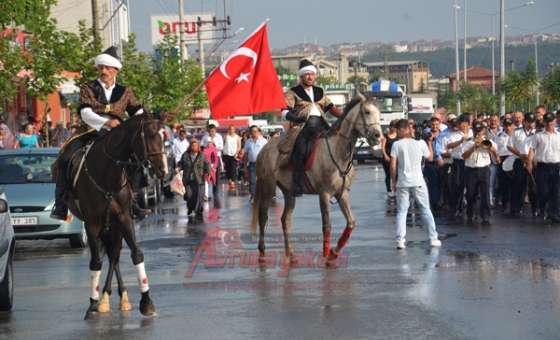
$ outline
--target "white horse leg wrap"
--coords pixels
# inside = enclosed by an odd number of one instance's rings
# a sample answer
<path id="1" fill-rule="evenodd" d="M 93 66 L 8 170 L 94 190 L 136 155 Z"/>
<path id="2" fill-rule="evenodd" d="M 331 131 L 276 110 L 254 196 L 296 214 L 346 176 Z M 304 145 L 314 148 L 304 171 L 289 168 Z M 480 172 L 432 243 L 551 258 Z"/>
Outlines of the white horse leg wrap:
<path id="1" fill-rule="evenodd" d="M 100 269 L 99 271 L 90 271 L 91 289 L 91 298 L 95 300 L 99 300 L 99 281 L 101 273 Z"/>
<path id="2" fill-rule="evenodd" d="M 148 279 L 145 270 L 145 266 L 144 262 L 141 263 L 135 266 L 137 270 L 138 275 L 138 279 L 140 290 L 143 293 L 149 290 L 149 288 Z"/>

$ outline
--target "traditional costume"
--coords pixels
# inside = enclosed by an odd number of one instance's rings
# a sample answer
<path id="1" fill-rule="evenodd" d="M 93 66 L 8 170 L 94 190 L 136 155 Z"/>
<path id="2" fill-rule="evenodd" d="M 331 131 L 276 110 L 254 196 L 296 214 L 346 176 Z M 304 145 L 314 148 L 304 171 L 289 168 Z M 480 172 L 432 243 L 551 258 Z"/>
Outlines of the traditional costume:
<path id="1" fill-rule="evenodd" d="M 51 217 L 58 219 L 65 220 L 69 212 L 65 202 L 65 193 L 69 186 L 68 166 L 73 154 L 84 146 L 90 140 L 103 137 L 110 129 L 104 124 L 111 119 L 117 119 L 121 122 L 134 115 L 143 113 L 143 109 L 130 88 L 115 83 L 109 87 L 98 79 L 81 86 L 78 110 L 81 120 L 77 133 L 66 143 L 60 153 L 57 161 L 55 201 Z M 95 66 L 108 66 L 120 70 L 122 66 L 115 46 L 109 48 L 95 58 Z"/>
<path id="2" fill-rule="evenodd" d="M 293 192 L 294 196 L 300 196 L 303 192 L 302 183 L 304 172 L 304 163 L 311 144 L 318 135 L 329 128 L 326 118 L 326 113 L 329 112 L 338 117 L 341 113 L 324 93 L 322 88 L 315 86 L 305 87 L 302 83 L 292 88 L 286 93 L 286 101 L 289 108 L 284 111 L 286 119 L 291 121 L 294 129 L 292 134 L 297 134 L 288 138 L 295 138 L 295 144 L 292 155 L 291 160 L 294 167 L 294 181 Z M 300 77 L 308 73 L 317 73 L 316 67 L 309 61 L 305 59 L 301 61 L 298 73 Z"/>

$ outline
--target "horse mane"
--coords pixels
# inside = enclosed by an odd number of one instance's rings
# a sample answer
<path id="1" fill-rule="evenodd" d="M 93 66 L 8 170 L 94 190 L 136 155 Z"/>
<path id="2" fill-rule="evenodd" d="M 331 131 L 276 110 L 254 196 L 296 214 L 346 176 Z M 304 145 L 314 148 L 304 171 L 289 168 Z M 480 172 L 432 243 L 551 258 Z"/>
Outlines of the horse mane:
<path id="1" fill-rule="evenodd" d="M 345 118 L 352 109 L 362 101 L 359 97 L 355 97 L 349 102 L 344 107 L 342 115 L 335 121 L 329 129 L 327 135 L 331 135 L 336 134 Z"/>

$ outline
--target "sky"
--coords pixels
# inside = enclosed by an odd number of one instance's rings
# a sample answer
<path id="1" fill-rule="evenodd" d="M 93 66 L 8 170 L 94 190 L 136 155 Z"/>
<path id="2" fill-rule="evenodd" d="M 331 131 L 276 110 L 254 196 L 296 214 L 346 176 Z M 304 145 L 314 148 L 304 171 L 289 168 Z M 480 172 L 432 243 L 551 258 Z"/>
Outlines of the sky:
<path id="1" fill-rule="evenodd" d="M 454 30 L 452 0 L 226 0 L 227 11 L 232 21 L 232 33 L 241 27 L 245 29 L 238 37 L 243 38 L 250 33 L 265 19 L 270 18 L 269 27 L 269 39 L 271 48 L 281 48 L 304 42 L 316 42 L 322 45 L 344 42 L 367 42 L 374 41 L 389 42 L 410 41 L 424 39 L 454 40 Z M 560 32 L 560 0 L 535 0 L 535 4 L 506 12 L 507 35 L 518 35 L 536 31 L 553 24 L 557 24 L 543 32 Z M 178 0 L 129 0 L 132 32 L 136 33 L 139 50 L 152 51 L 150 21 L 150 15 L 176 14 L 178 10 Z M 457 0 L 461 7 L 460 14 L 460 35 L 463 35 L 465 1 L 467 10 L 467 31 L 469 36 L 491 36 L 491 17 L 477 12 L 496 13 L 499 9 L 499 0 Z M 223 0 L 185 0 L 185 14 L 196 12 L 217 12 L 219 18 L 223 17 Z M 512 8 L 525 3 L 529 0 L 506 0 L 506 8 Z M 239 44 L 239 39 L 231 39 L 226 45 Z M 495 17 L 497 31 L 499 17 Z"/>

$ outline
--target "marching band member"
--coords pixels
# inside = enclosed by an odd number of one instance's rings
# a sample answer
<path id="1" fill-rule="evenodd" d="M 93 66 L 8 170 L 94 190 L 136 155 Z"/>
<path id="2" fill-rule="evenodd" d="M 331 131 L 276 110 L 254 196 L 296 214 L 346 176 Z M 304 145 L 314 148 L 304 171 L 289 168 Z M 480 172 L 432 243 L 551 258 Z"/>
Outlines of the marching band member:
<path id="1" fill-rule="evenodd" d="M 496 144 L 492 141 L 486 138 L 486 128 L 481 122 L 476 122 L 473 126 L 474 138 L 464 143 L 462 148 L 463 152 L 462 157 L 465 161 L 465 180 L 467 192 L 467 211 L 468 223 L 472 223 L 474 206 L 478 195 L 480 198 L 480 215 L 482 219 L 482 224 L 487 225 L 489 224 L 490 211 L 489 196 L 490 165 L 492 164 L 492 157 L 497 158 L 496 148 Z"/>

